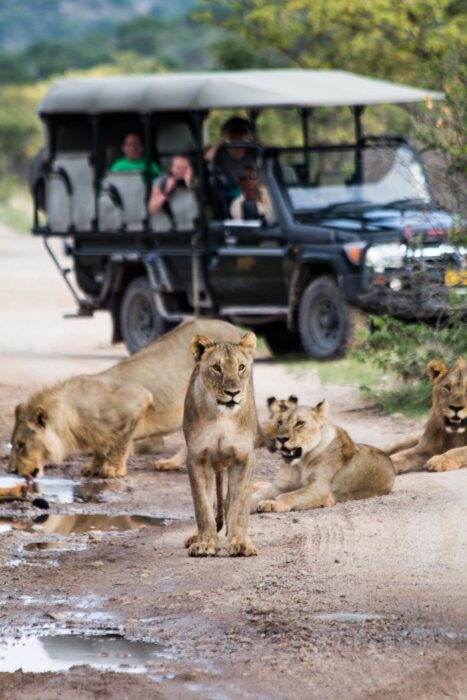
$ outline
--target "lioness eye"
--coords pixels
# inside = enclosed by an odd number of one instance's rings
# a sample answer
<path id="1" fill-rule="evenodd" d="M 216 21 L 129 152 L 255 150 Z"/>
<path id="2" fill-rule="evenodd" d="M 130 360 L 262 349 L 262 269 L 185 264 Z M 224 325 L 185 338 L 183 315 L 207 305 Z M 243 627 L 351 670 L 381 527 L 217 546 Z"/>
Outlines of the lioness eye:
<path id="1" fill-rule="evenodd" d="M 445 393 L 449 393 L 450 391 L 450 386 L 448 385 L 443 386 L 442 388 Z"/>
<path id="2" fill-rule="evenodd" d="M 299 429 L 305 425 L 305 422 L 303 421 L 298 421 L 295 425 L 296 428 Z"/>
<path id="3" fill-rule="evenodd" d="M 244 364 L 240 364 L 238 368 L 239 372 L 241 372 L 245 370 L 245 366 Z"/>
<path id="4" fill-rule="evenodd" d="M 283 423 L 282 420 L 278 420 L 277 422 L 277 426 L 280 427 L 284 424 Z"/>
<path id="5" fill-rule="evenodd" d="M 25 443 L 23 442 L 18 442 L 16 445 L 16 449 L 20 452 L 24 451 L 25 445 Z"/>
<path id="6" fill-rule="evenodd" d="M 221 368 L 220 365 L 216 364 L 214 364 L 213 366 L 212 364 L 212 369 L 216 372 L 221 372 Z"/>

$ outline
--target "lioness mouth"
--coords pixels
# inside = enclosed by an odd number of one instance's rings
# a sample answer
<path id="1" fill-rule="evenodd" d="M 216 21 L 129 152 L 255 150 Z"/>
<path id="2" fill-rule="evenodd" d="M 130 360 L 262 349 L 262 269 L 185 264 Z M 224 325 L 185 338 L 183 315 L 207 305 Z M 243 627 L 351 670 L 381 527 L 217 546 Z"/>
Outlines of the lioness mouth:
<path id="1" fill-rule="evenodd" d="M 225 402 L 218 400 L 217 404 L 225 407 L 230 408 L 236 407 L 240 404 L 232 399 L 231 401 Z"/>
<path id="2" fill-rule="evenodd" d="M 467 425 L 467 417 L 462 419 L 460 417 L 454 418 L 450 418 L 445 415 L 444 420 L 446 428 L 454 432 L 465 429 Z"/>
<path id="3" fill-rule="evenodd" d="M 285 447 L 281 447 L 281 454 L 284 459 L 286 462 L 290 462 L 301 457 L 302 452 L 302 448 L 298 447 L 298 448 L 289 449 Z"/>

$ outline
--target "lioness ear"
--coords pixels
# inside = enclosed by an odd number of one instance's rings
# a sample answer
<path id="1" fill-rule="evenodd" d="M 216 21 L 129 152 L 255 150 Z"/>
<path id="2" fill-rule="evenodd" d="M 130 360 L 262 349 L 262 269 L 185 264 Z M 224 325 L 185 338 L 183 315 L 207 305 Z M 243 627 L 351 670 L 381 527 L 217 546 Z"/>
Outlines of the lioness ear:
<path id="1" fill-rule="evenodd" d="M 314 410 L 317 415 L 320 419 L 324 421 L 328 414 L 328 404 L 326 400 L 324 400 L 320 402 L 314 407 Z"/>
<path id="2" fill-rule="evenodd" d="M 298 397 L 297 397 L 294 395 L 290 395 L 288 399 L 288 401 L 296 405 L 298 404 Z"/>
<path id="3" fill-rule="evenodd" d="M 443 377 L 447 374 L 449 370 L 443 362 L 439 360 L 433 360 L 428 363 L 426 368 L 427 374 L 429 378 L 432 383 L 439 379 Z"/>
<path id="4" fill-rule="evenodd" d="M 193 355 L 196 362 L 200 361 L 206 349 L 214 346 L 215 344 L 213 340 L 207 336 L 201 335 L 197 335 L 192 338 L 191 345 L 191 350 Z"/>
<path id="5" fill-rule="evenodd" d="M 48 415 L 46 411 L 42 407 L 38 407 L 36 410 L 34 418 L 36 425 L 42 428 L 45 428 L 47 423 L 48 417 Z"/>
<path id="6" fill-rule="evenodd" d="M 22 403 L 19 403 L 15 408 L 14 415 L 15 413 L 15 420 L 18 421 L 25 416 L 27 412 L 26 409 L 27 409 L 26 404 Z"/>
<path id="7" fill-rule="evenodd" d="M 251 356 L 253 356 L 255 352 L 256 348 L 257 341 L 256 336 L 253 332 L 247 332 L 242 338 L 240 342 L 240 346 Z"/>
<path id="8" fill-rule="evenodd" d="M 270 408 L 272 404 L 276 401 L 276 398 L 274 397 L 269 397 L 267 400 L 267 406 Z"/>

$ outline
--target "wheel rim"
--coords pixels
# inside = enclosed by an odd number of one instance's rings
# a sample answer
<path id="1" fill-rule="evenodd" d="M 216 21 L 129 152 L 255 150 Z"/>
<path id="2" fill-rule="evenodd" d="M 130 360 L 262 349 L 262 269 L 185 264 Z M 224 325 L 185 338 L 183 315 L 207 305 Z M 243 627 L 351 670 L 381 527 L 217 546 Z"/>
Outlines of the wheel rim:
<path id="1" fill-rule="evenodd" d="M 152 307 L 148 299 L 143 295 L 139 295 L 132 300 L 129 311 L 130 323 L 129 323 L 131 338 L 138 347 L 143 347 L 153 340 L 155 332 L 155 321 Z"/>
<path id="2" fill-rule="evenodd" d="M 341 329 L 339 310 L 334 301 L 328 297 L 323 297 L 314 304 L 310 314 L 310 329 L 315 341 L 323 351 L 330 352 L 334 350 L 339 344 Z"/>

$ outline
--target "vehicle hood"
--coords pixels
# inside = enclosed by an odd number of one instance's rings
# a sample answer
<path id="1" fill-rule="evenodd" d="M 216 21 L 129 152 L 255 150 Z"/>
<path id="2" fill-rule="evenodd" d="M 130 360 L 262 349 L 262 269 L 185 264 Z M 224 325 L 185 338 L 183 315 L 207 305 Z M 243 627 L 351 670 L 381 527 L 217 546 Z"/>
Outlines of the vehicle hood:
<path id="1" fill-rule="evenodd" d="M 432 239 L 444 238 L 455 225 L 455 218 L 450 214 L 442 210 L 390 209 L 383 208 L 377 209 L 372 208 L 357 214 L 346 214 L 346 216 L 330 217 L 323 218 L 319 223 L 323 226 L 346 231 L 366 233 L 390 231 L 400 231 L 405 240 L 409 243 L 418 235 L 422 234 L 423 238 Z"/>

